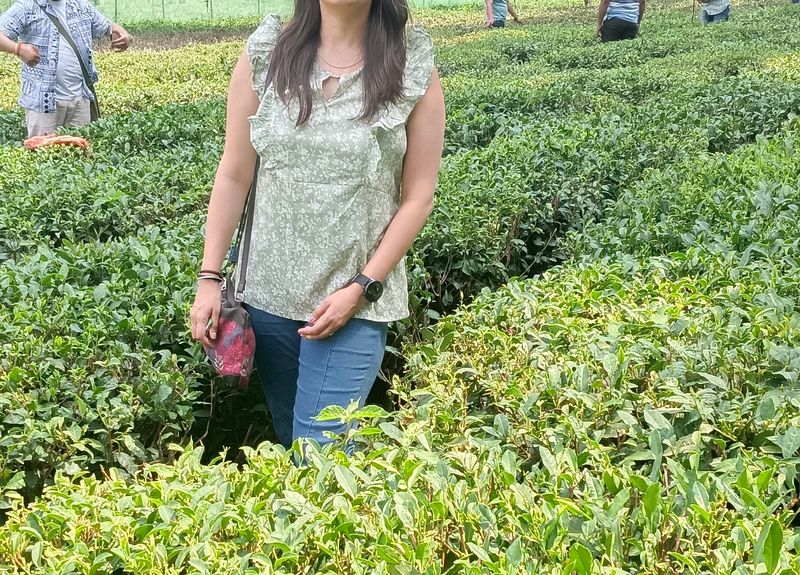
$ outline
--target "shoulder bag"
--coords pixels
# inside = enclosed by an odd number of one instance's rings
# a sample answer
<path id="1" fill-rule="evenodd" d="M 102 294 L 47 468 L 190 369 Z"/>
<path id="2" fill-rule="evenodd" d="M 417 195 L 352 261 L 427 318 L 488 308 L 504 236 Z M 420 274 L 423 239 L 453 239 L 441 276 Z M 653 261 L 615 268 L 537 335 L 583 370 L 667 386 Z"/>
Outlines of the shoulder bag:
<path id="1" fill-rule="evenodd" d="M 93 98 L 90 102 L 91 121 L 97 121 L 100 117 L 100 111 L 98 97 L 88 69 L 81 56 L 76 44 L 67 30 L 59 18 L 49 13 L 43 8 L 37 4 L 40 9 L 51 21 L 62 37 L 69 45 L 74 52 L 80 65 L 83 79 Z"/>
<path id="2" fill-rule="evenodd" d="M 221 285 L 221 306 L 217 328 L 217 336 L 212 347 L 205 347 L 206 354 L 219 375 L 238 379 L 238 388 L 246 389 L 253 368 L 255 348 L 255 338 L 249 314 L 243 305 L 254 213 L 260 158 L 257 157 L 252 181 L 238 231 L 236 241 L 229 255 L 229 261 L 235 261 L 238 253 L 241 248 L 238 282 L 235 278 L 235 269 L 229 270 Z M 207 338 L 211 326 L 206 329 Z"/>

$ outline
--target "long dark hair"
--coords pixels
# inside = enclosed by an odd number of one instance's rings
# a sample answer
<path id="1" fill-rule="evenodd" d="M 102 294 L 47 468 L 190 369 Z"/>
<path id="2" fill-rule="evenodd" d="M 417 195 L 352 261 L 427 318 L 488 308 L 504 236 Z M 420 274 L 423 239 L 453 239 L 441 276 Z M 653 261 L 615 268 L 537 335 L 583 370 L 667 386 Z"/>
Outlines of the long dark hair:
<path id="1" fill-rule="evenodd" d="M 369 13 L 365 41 L 365 51 L 362 75 L 364 98 L 360 119 L 371 120 L 384 105 L 395 101 L 403 95 L 403 77 L 406 61 L 405 30 L 409 15 L 406 0 L 372 0 Z M 267 77 L 267 85 L 273 82 L 277 94 L 285 104 L 297 97 L 299 104 L 298 126 L 307 122 L 311 114 L 312 102 L 310 81 L 316 59 L 320 40 L 321 14 L 319 0 L 295 0 L 294 15 L 277 40 L 273 53 Z"/>

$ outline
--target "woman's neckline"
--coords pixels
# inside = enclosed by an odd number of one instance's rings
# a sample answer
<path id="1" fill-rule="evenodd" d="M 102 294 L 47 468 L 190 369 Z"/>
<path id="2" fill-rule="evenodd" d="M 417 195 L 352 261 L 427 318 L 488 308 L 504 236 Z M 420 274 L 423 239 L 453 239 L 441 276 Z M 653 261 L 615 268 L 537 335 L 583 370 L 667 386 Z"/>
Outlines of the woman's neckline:
<path id="1" fill-rule="evenodd" d="M 341 74 L 333 72 L 321 66 L 317 60 L 314 64 L 318 73 L 322 76 L 321 80 L 323 81 L 328 78 L 335 77 L 333 78 L 338 78 L 340 82 L 343 80 L 348 79 L 355 76 L 359 74 L 363 71 L 363 66 L 353 71 Z"/>

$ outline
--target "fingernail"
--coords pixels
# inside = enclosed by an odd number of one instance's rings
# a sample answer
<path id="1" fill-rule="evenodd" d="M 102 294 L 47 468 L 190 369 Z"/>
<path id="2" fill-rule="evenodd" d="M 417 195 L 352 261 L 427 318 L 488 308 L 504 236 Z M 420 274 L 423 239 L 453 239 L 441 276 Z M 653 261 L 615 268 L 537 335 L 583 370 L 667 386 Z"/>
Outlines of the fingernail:
<path id="1" fill-rule="evenodd" d="M 212 330 L 210 333 L 211 338 L 214 339 L 215 339 L 217 334 L 215 330 Z"/>

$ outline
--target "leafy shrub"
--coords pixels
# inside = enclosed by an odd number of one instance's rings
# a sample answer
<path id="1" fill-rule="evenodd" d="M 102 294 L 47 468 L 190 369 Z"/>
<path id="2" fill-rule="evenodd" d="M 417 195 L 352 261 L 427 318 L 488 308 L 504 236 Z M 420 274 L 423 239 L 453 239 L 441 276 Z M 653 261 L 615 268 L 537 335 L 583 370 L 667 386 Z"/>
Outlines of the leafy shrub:
<path id="1" fill-rule="evenodd" d="M 605 220 L 577 239 L 575 248 L 578 253 L 596 257 L 604 255 L 631 254 L 638 256 L 665 255 L 699 245 L 714 251 L 734 251 L 750 258 L 768 258 L 774 261 L 796 257 L 799 248 L 796 234 L 797 216 L 800 209 L 800 154 L 795 147 L 795 134 L 769 141 L 764 138 L 729 155 L 714 154 L 653 172 L 649 177 L 624 192 Z"/>
<path id="2" fill-rule="evenodd" d="M 82 157 L 82 153 L 66 150 L 39 155 L 39 173 L 27 182 L 26 188 L 14 203 L 10 203 L 0 210 L 0 225 L 9 231 L 4 241 L 8 243 L 29 241 L 29 237 L 19 238 L 17 230 L 33 231 L 44 244 L 56 246 L 67 240 L 74 241 L 108 240 L 133 234 L 142 226 L 159 224 L 163 226 L 186 215 L 198 212 L 207 204 L 209 183 L 213 178 L 212 160 L 219 155 L 218 149 L 197 149 L 187 146 L 166 151 L 142 152 L 117 164 L 112 156 L 106 164 L 103 159 Z"/>
<path id="3" fill-rule="evenodd" d="M 565 255 L 562 239 L 567 230 L 580 228 L 586 221 L 600 216 L 606 203 L 617 195 L 618 191 L 636 180 L 647 168 L 672 162 L 682 156 L 702 149 L 705 141 L 697 134 L 685 133 L 683 129 L 658 124 L 649 128 L 632 123 L 613 114 L 591 117 L 573 117 L 533 127 L 516 136 L 495 139 L 487 148 L 447 157 L 440 174 L 437 206 L 412 251 L 414 292 L 426 299 L 419 312 L 429 309 L 441 313 L 485 287 L 495 287 L 518 275 L 528 275 L 562 261 Z"/>
<path id="4" fill-rule="evenodd" d="M 12 111 L 0 111 L 0 145 L 15 144 L 20 142 L 26 137 L 24 117 L 20 110 Z"/>
<path id="5" fill-rule="evenodd" d="M 4 301 L 15 304 L 0 306 L 0 318 L 5 326 L 0 367 L 0 402 L 6 415 L 0 424 L 3 448 L 0 465 L 3 492 L 15 489 L 29 498 L 38 495 L 57 469 L 68 473 L 118 466 L 131 472 L 143 461 L 163 459 L 169 442 L 185 440 L 193 422 L 193 404 L 200 394 L 197 380 L 205 367 L 185 334 L 185 312 L 193 292 L 187 272 L 198 248 L 198 234 L 183 224 L 172 235 L 156 228 L 142 230 L 138 235 L 106 244 L 69 244 L 53 250 L 44 247 L 19 262 L 6 262 L 0 269 L 0 293 Z"/>
<path id="6" fill-rule="evenodd" d="M 730 281 L 737 262 L 720 263 L 725 272 L 701 282 L 689 277 L 671 279 L 671 262 L 654 260 L 647 270 L 631 273 L 610 262 L 564 267 L 540 280 L 512 284 L 496 294 L 487 293 L 459 313 L 439 323 L 433 337 L 412 355 L 409 380 L 424 384 L 407 407 L 379 425 L 356 433 L 371 449 L 348 458 L 334 451 L 309 455 L 309 467 L 295 468 L 281 447 L 265 444 L 251 454 L 243 470 L 227 462 L 203 467 L 198 452 L 186 451 L 175 466 L 149 466 L 135 481 L 83 479 L 77 485 L 63 478 L 29 509 L 16 508 L 0 536 L 0 563 L 17 570 L 28 564 L 67 573 L 89 570 L 149 573 L 185 570 L 253 572 L 281 568 L 290 572 L 369 572 L 408 564 L 418 571 L 508 573 L 509 569 L 559 574 L 566 564 L 581 573 L 608 564 L 623 572 L 661 573 L 664 569 L 746 573 L 754 562 L 793 567 L 796 536 L 783 530 L 793 515 L 798 395 L 778 386 L 798 376 L 798 359 L 787 366 L 786 356 L 800 341 L 799 322 L 795 303 L 776 311 L 774 297 L 800 293 L 800 269 L 779 278 L 739 267 L 747 281 L 743 286 Z M 757 296 L 775 289 L 772 300 Z"/>
<path id="7" fill-rule="evenodd" d="M 233 67 L 243 48 L 243 41 L 203 45 L 193 45 L 165 51 L 133 50 L 124 53 L 106 52 L 98 53 L 96 59 L 100 77 L 97 86 L 103 113 L 109 115 L 137 110 L 145 111 L 160 105 L 170 103 L 188 103 L 222 97 L 226 93 Z M 0 60 L 0 80 L 5 88 L 0 95 L 0 108 L 15 108 L 19 93 L 19 64 L 14 58 Z"/>
<path id="8" fill-rule="evenodd" d="M 798 336 L 800 267 L 787 271 L 780 265 L 740 266 L 737 258 L 706 257 L 704 279 L 684 274 L 684 267 L 667 259 L 644 262 L 640 272 L 625 271 L 624 264 L 607 261 L 557 268 L 536 281 L 513 283 L 496 294 L 485 293 L 471 306 L 438 324 L 433 335 L 410 360 L 409 382 L 422 389 L 414 394 L 422 409 L 406 417 L 466 450 L 477 440 L 511 445 L 524 475 L 523 485 L 538 494 L 546 517 L 556 504 L 561 522 L 550 538 L 532 537 L 539 557 L 568 557 L 567 546 L 585 545 L 597 561 L 635 572 L 656 572 L 665 568 L 703 572 L 747 572 L 756 539 L 777 515 L 781 564 L 792 565 L 795 536 L 782 536 L 792 519 L 797 445 L 788 441 L 797 431 Z M 527 514 L 519 532 L 530 534 Z M 703 261 L 702 250 L 686 255 Z M 755 476 L 764 478 L 756 488 Z"/>

